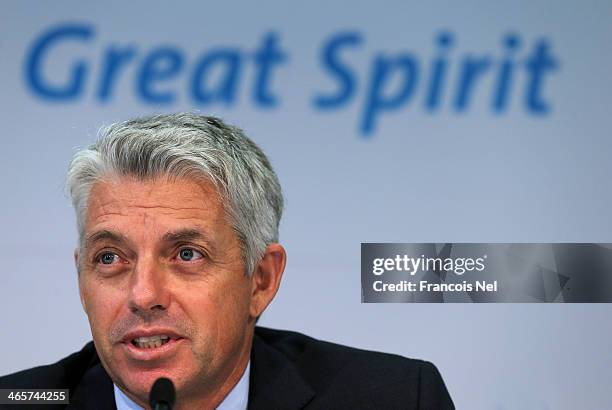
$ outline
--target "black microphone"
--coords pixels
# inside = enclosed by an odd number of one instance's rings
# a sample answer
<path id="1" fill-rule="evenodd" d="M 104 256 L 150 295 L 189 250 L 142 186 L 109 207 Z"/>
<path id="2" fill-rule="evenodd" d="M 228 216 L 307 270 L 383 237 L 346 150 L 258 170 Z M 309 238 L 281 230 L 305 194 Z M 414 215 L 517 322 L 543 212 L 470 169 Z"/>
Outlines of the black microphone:
<path id="1" fill-rule="evenodd" d="M 161 377 L 154 382 L 149 395 L 149 401 L 152 410 L 172 410 L 175 402 L 175 389 L 171 380 L 167 378 Z"/>

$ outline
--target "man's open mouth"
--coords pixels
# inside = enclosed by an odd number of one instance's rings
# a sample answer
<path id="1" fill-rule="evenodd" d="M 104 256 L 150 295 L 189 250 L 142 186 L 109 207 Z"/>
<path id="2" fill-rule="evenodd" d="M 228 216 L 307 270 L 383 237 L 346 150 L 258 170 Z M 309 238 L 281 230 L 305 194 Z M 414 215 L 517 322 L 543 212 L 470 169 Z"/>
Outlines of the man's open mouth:
<path id="1" fill-rule="evenodd" d="M 148 349 L 157 348 L 169 342 L 171 337 L 164 335 L 154 335 L 156 336 L 144 337 L 138 337 L 131 340 L 131 344 L 139 348 L 144 349 Z"/>

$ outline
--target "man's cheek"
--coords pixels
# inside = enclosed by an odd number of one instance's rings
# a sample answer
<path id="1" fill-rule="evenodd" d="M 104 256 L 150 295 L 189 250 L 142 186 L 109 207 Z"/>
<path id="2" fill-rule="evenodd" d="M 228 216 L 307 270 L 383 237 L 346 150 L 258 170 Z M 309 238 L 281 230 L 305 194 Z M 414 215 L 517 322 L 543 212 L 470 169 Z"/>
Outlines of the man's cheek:
<path id="1" fill-rule="evenodd" d="M 107 318 L 108 310 L 107 306 L 90 303 L 89 306 L 88 316 L 91 330 L 93 337 L 97 344 L 107 344 L 110 337 L 109 333 L 110 329 L 110 324 Z"/>

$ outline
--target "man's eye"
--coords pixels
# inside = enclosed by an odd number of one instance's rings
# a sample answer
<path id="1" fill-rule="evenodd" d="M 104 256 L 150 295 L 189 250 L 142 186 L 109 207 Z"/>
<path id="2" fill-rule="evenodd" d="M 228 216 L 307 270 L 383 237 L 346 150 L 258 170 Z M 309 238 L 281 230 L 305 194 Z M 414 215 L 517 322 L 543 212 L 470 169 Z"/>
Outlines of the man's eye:
<path id="1" fill-rule="evenodd" d="M 97 261 L 102 264 L 107 265 L 113 264 L 119 260 L 119 256 L 117 254 L 110 252 L 106 252 L 98 256 Z"/>
<path id="2" fill-rule="evenodd" d="M 182 260 L 185 261 L 192 261 L 201 259 L 204 257 L 203 254 L 191 248 L 184 248 L 179 251 L 178 257 Z"/>

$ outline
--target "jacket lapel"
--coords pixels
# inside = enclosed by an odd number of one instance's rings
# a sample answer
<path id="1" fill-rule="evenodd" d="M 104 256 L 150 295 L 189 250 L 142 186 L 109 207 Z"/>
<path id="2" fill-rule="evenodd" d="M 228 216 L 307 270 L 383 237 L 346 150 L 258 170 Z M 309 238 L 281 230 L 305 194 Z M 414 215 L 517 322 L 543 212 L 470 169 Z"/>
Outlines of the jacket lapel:
<path id="1" fill-rule="evenodd" d="M 112 381 L 99 362 L 84 373 L 82 380 L 77 386 L 70 400 L 70 404 L 66 408 L 66 410 L 116 410 L 116 406 Z"/>
<path id="2" fill-rule="evenodd" d="M 311 386 L 306 382 L 292 362 L 284 355 L 266 343 L 256 335 L 254 335 L 251 357 L 251 369 L 248 410 L 270 409 L 281 410 L 302 409 L 311 401 L 315 394 Z"/>

